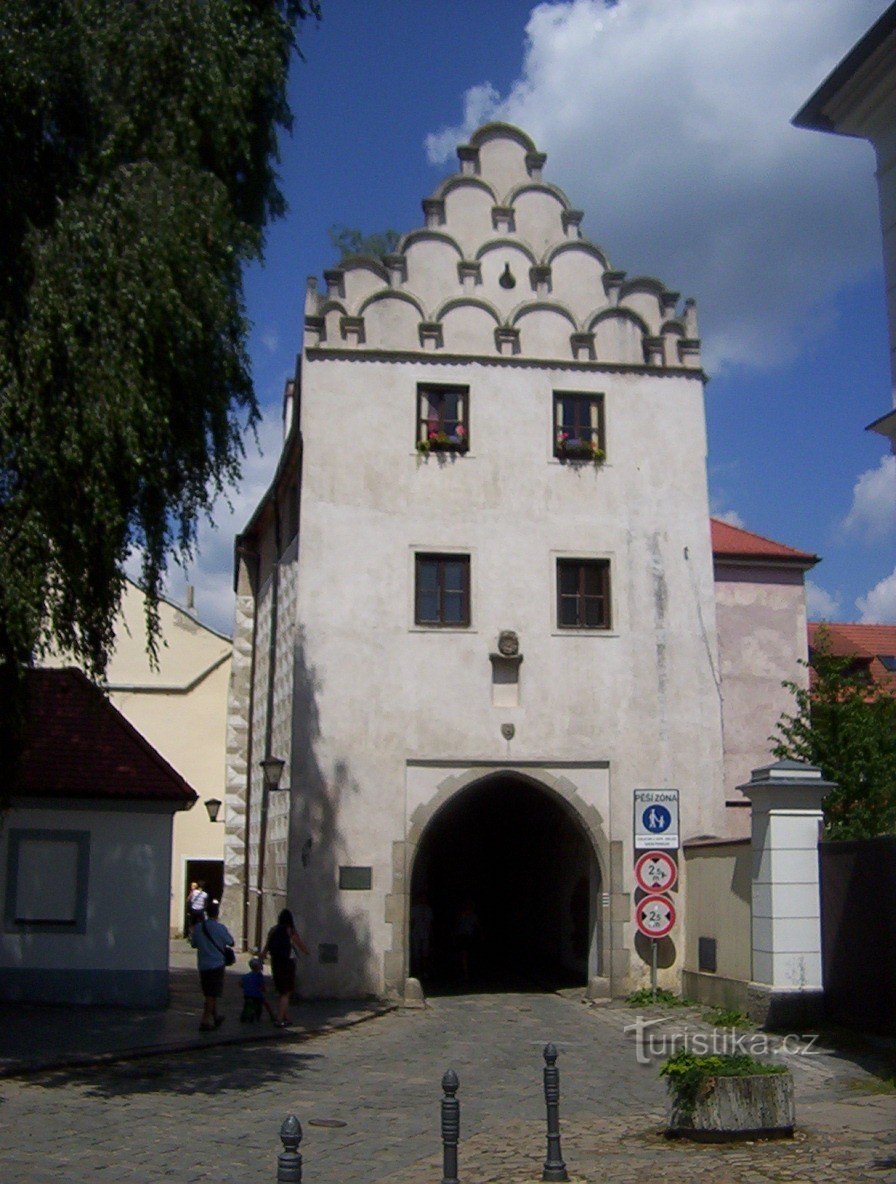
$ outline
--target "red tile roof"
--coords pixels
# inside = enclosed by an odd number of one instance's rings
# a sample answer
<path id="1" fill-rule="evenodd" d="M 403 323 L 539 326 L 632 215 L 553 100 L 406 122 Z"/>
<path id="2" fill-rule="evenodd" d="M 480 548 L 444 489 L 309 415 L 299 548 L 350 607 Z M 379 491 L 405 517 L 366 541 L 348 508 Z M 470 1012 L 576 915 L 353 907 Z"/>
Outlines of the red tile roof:
<path id="1" fill-rule="evenodd" d="M 66 668 L 29 670 L 26 675 L 27 699 L 23 752 L 18 781 L 12 796 L 47 798 L 166 801 L 189 806 L 198 796 L 190 786 L 79 670 Z"/>
<path id="2" fill-rule="evenodd" d="M 896 692 L 896 625 L 882 625 L 816 622 L 808 622 L 809 646 L 815 646 L 818 632 L 823 628 L 828 634 L 830 652 L 837 656 L 855 658 L 859 664 L 866 667 L 873 682 Z"/>
<path id="3" fill-rule="evenodd" d="M 727 558 L 782 563 L 808 568 L 819 562 L 819 557 L 813 554 L 797 550 L 714 518 L 710 519 L 713 555 L 721 560 Z"/>

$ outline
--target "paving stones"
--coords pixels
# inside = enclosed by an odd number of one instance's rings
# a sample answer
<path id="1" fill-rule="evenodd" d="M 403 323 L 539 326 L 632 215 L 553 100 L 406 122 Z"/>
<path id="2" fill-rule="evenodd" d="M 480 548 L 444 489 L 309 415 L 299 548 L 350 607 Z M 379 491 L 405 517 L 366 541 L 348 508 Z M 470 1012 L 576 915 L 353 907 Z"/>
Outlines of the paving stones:
<path id="1" fill-rule="evenodd" d="M 551 1040 L 560 1052 L 562 1148 L 572 1179 L 588 1184 L 632 1184 L 660 1180 L 665 1184 L 767 1184 L 778 1181 L 896 1184 L 896 1097 L 859 1096 L 848 1084 L 868 1077 L 859 1059 L 823 1053 L 801 1065 L 794 1055 L 799 1131 L 794 1142 L 705 1147 L 664 1140 L 665 1094 L 656 1063 L 638 1064 L 631 1032 L 634 1013 L 616 1005 L 595 1008 L 550 994 L 438 998 L 424 1011 L 393 1012 L 359 1026 L 309 1039 L 208 1048 L 124 1064 L 77 1068 L 0 1083 L 0 1181 L 4 1184 L 85 1184 L 106 1179 L 150 1184 L 171 1179 L 222 1184 L 266 1184 L 275 1180 L 279 1125 L 289 1112 L 302 1120 L 305 1184 L 428 1184 L 441 1178 L 439 1127 L 440 1080 L 446 1068 L 454 1068 L 460 1079 L 461 1124 L 460 1177 L 462 1184 L 516 1184 L 539 1179 L 546 1150 L 541 1048 Z M 667 1017 L 656 1027 L 671 1036 L 708 1030 L 695 1012 Z M 312 1119 L 339 1121 L 345 1126 L 313 1126 Z"/>

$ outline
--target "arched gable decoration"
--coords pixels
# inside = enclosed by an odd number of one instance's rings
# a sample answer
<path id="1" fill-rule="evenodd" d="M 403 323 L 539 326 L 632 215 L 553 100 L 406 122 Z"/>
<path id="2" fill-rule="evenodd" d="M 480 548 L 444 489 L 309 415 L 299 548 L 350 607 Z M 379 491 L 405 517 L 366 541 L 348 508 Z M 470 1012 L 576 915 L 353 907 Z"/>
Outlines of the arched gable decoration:
<path id="1" fill-rule="evenodd" d="M 539 192 L 555 199 L 563 209 L 571 209 L 571 204 L 567 196 L 556 186 L 547 182 L 527 181 L 515 186 L 507 195 L 504 204 L 508 206 L 513 206 L 517 198 L 527 192 Z"/>
<path id="2" fill-rule="evenodd" d="M 469 147 L 480 147 L 483 143 L 496 138 L 502 138 L 514 140 L 530 153 L 537 153 L 536 146 L 531 138 L 516 126 L 501 122 L 492 122 L 482 126 L 470 137 Z"/>
<path id="3" fill-rule="evenodd" d="M 344 273 L 356 270 L 367 270 L 372 272 L 384 281 L 388 281 L 389 276 L 386 268 L 378 257 L 370 255 L 352 254 L 344 257 L 340 260 L 339 267 Z"/>
<path id="4" fill-rule="evenodd" d="M 438 199 L 444 200 L 455 188 L 478 188 L 484 191 L 491 198 L 492 204 L 499 204 L 499 196 L 492 185 L 479 176 L 468 174 L 456 174 L 445 179 L 438 187 L 433 196 Z"/>
<path id="5" fill-rule="evenodd" d="M 660 331 L 662 334 L 669 333 L 674 333 L 683 337 L 687 333 L 684 325 L 679 319 L 672 319 L 663 323 Z"/>
<path id="6" fill-rule="evenodd" d="M 403 236 L 397 248 L 397 253 L 404 255 L 411 245 L 419 241 L 441 241 L 450 246 L 457 254 L 463 260 L 463 251 L 455 238 L 446 232 L 428 228 L 419 228 Z"/>
<path id="7" fill-rule="evenodd" d="M 502 322 L 501 316 L 492 304 L 481 298 L 469 296 L 462 296 L 449 299 L 437 310 L 435 319 L 440 321 L 450 312 L 456 308 L 463 307 L 473 307 L 480 308 L 491 316 L 499 326 Z"/>
<path id="8" fill-rule="evenodd" d="M 322 302 L 317 311 L 317 316 L 324 317 L 331 312 L 336 311 L 343 315 L 348 315 L 348 310 L 346 305 L 341 301 L 331 299 L 327 299 Z"/>
<path id="9" fill-rule="evenodd" d="M 627 295 L 635 293 L 649 293 L 661 298 L 667 291 L 666 286 L 659 280 L 653 277 L 641 276 L 626 280 L 621 284 L 619 295 L 620 300 L 624 299 Z"/>
<path id="10" fill-rule="evenodd" d="M 567 252 L 576 252 L 586 254 L 598 261 L 604 270 L 610 270 L 610 263 L 604 251 L 597 245 L 587 240 L 574 240 L 562 242 L 552 248 L 545 254 L 543 262 L 549 265 L 560 255 Z"/>
<path id="11" fill-rule="evenodd" d="M 418 312 L 421 320 L 427 320 L 423 307 L 419 301 L 409 293 L 391 288 L 386 288 L 370 295 L 360 306 L 357 313 L 361 317 L 369 307 L 384 300 L 392 300 L 409 304 Z"/>
<path id="12" fill-rule="evenodd" d="M 517 238 L 502 237 L 486 241 L 477 251 L 475 258 L 479 261 L 486 255 L 499 248 L 509 248 L 523 253 L 533 265 L 538 261 L 536 255 L 526 243 Z"/>
<path id="13" fill-rule="evenodd" d="M 627 320 L 635 324 L 642 333 L 647 336 L 652 335 L 649 327 L 639 315 L 630 309 L 618 307 L 600 310 L 587 322 L 586 331 L 590 332 L 601 322 L 614 319 Z"/>
<path id="14" fill-rule="evenodd" d="M 525 302 L 517 306 L 508 319 L 509 324 L 515 326 L 528 314 L 540 311 L 552 312 L 559 315 L 569 322 L 574 331 L 579 331 L 579 326 L 573 314 L 563 305 L 558 302 L 540 300 Z"/>

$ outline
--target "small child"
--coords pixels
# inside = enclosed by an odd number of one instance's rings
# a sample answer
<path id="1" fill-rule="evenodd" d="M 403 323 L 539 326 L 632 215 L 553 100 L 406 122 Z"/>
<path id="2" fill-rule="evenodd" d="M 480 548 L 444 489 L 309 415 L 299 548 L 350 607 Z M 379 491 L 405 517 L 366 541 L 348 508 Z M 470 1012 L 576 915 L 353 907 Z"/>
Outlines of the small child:
<path id="1" fill-rule="evenodd" d="M 265 995 L 265 977 L 263 973 L 261 960 L 257 957 L 252 957 L 249 962 L 249 972 L 243 975 L 241 981 L 244 1002 L 240 1018 L 240 1022 L 257 1022 L 260 1018 L 263 1007 L 273 1022 L 277 1022 L 274 1012 Z"/>

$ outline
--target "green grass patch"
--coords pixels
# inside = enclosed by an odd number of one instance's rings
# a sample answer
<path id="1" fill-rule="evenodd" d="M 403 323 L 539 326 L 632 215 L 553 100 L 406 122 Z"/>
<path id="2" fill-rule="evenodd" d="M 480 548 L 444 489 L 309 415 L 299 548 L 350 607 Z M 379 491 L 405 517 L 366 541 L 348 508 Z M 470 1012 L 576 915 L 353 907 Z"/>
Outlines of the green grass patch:
<path id="1" fill-rule="evenodd" d="M 896 1094 L 896 1074 L 852 1079 L 849 1083 L 849 1088 L 858 1093 L 874 1095 L 891 1095 Z"/>
<path id="2" fill-rule="evenodd" d="M 722 1076 L 737 1077 L 760 1075 L 775 1075 L 787 1072 L 787 1068 L 784 1064 L 763 1062 L 745 1054 L 698 1055 L 683 1051 L 665 1061 L 660 1070 L 660 1076 L 666 1078 L 667 1087 L 683 1113 L 692 1114 L 699 1097 L 714 1079 Z"/>
<path id="3" fill-rule="evenodd" d="M 702 1016 L 703 1021 L 717 1027 L 746 1028 L 754 1026 L 752 1021 L 746 1014 L 736 1009 L 728 1009 L 715 1006 Z"/>
<path id="4" fill-rule="evenodd" d="M 654 993 L 649 987 L 637 990 L 627 996 L 626 1001 L 631 1008 L 642 1008 L 651 1006 L 678 1007 L 691 1006 L 690 1001 L 682 998 L 667 989 L 660 988 Z"/>

